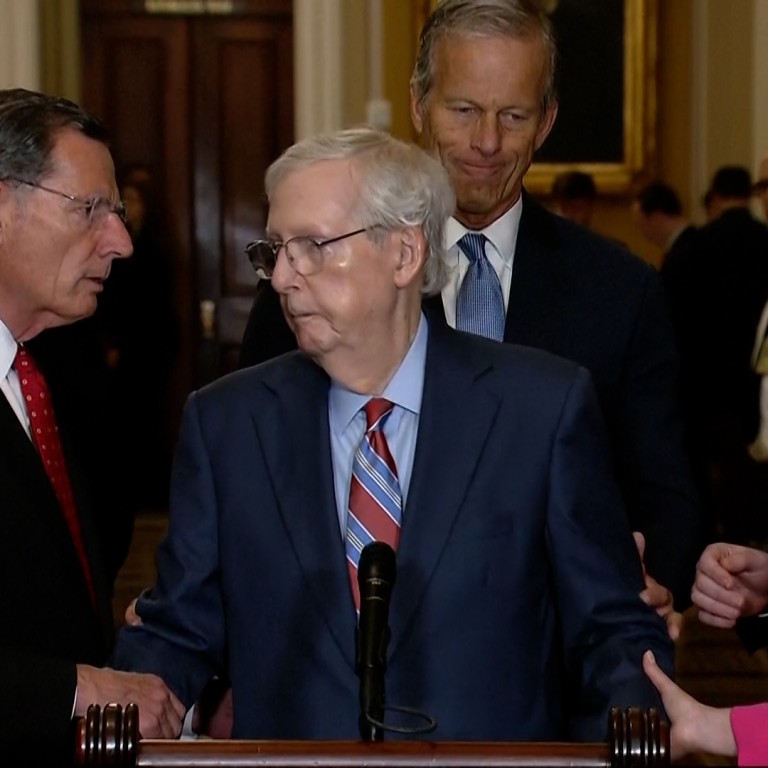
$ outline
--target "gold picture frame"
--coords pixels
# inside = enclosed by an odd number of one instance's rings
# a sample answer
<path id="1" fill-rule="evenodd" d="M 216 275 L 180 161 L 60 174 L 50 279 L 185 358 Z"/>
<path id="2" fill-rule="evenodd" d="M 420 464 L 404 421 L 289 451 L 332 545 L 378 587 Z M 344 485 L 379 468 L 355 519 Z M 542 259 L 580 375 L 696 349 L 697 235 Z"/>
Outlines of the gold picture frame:
<path id="1" fill-rule="evenodd" d="M 616 148 L 615 156 L 607 159 L 591 157 L 585 139 L 598 140 L 592 134 L 575 131 L 567 137 L 565 149 L 555 161 L 540 159 L 535 161 L 526 175 L 525 187 L 532 193 L 542 195 L 549 194 L 555 177 L 561 172 L 576 170 L 590 173 L 594 178 L 599 192 L 606 194 L 627 194 L 638 178 L 652 174 L 656 164 L 656 79 L 658 24 L 658 0 L 608 0 L 612 3 L 624 3 L 613 17 L 619 20 L 616 35 L 621 35 L 621 45 L 605 45 L 599 54 L 606 53 L 605 70 L 618 83 L 617 98 L 601 105 L 602 113 L 595 115 L 592 125 L 597 128 L 605 128 L 605 115 L 612 117 L 613 133 L 607 137 Z M 581 57 L 574 55 L 570 63 L 570 88 L 585 88 L 584 94 L 595 94 L 596 86 L 589 75 L 579 79 L 579 73 L 573 74 L 574 63 L 577 68 Z M 418 34 L 430 12 L 437 4 L 437 0 L 414 0 L 415 28 Z M 587 9 L 594 14 L 600 5 L 592 0 L 558 0 L 560 11 Z M 555 131 L 565 123 L 562 98 Z M 608 42 L 617 43 L 611 36 L 614 31 L 608 28 Z M 618 52 L 614 61 L 607 54 L 612 50 Z M 553 14 L 556 35 L 560 36 L 556 23 L 557 15 Z M 570 28 L 571 37 L 578 45 L 578 39 Z M 546 141 L 541 153 L 548 151 Z"/>

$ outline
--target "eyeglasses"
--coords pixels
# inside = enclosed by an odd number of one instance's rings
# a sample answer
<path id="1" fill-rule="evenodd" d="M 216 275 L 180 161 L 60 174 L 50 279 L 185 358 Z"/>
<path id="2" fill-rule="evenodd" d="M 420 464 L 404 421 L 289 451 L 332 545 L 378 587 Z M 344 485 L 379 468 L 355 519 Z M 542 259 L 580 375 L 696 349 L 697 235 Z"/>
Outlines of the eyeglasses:
<path id="1" fill-rule="evenodd" d="M 286 255 L 291 266 L 299 275 L 308 276 L 321 270 L 324 260 L 324 248 L 332 244 L 370 230 L 373 227 L 364 227 L 332 238 L 321 240 L 313 237 L 303 236 L 294 237 L 285 242 L 270 239 L 256 240 L 246 245 L 245 251 L 254 270 L 263 278 L 268 279 L 272 277 L 280 250 L 284 247 Z"/>
<path id="2" fill-rule="evenodd" d="M 83 210 L 89 226 L 96 226 L 102 223 L 109 214 L 116 214 L 125 225 L 127 218 L 125 206 L 121 200 L 114 204 L 106 198 L 98 196 L 88 199 L 73 195 L 36 183 L 12 177 L 6 177 L 3 181 L 10 181 L 32 187 L 59 196 L 77 204 Z"/>

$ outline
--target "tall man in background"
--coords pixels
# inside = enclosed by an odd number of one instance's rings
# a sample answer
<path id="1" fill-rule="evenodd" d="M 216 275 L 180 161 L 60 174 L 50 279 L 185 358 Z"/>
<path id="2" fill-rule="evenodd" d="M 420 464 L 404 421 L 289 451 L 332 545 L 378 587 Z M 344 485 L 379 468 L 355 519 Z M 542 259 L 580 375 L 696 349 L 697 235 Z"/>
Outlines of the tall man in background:
<path id="1" fill-rule="evenodd" d="M 457 194 L 457 207 L 446 228 L 448 282 L 440 296 L 428 303 L 431 313 L 452 326 L 492 335 L 497 339 L 541 348 L 578 362 L 591 371 L 609 431 L 616 471 L 632 527 L 645 534 L 647 570 L 675 593 L 678 609 L 687 606 L 697 554 L 700 550 L 698 509 L 683 447 L 677 397 L 676 358 L 659 282 L 651 267 L 615 245 L 546 211 L 523 191 L 523 180 L 536 150 L 543 144 L 556 119 L 555 74 L 556 49 L 549 20 L 534 0 L 447 0 L 434 11 L 423 30 L 411 85 L 411 117 L 423 143 L 447 168 Z M 295 346 L 273 290 L 262 280 L 243 341 L 241 365 L 249 365 Z M 462 300 L 462 287 L 469 272 L 475 288 Z M 488 323 L 480 326 L 476 308 Z M 460 302 L 469 312 L 456 311 Z"/>

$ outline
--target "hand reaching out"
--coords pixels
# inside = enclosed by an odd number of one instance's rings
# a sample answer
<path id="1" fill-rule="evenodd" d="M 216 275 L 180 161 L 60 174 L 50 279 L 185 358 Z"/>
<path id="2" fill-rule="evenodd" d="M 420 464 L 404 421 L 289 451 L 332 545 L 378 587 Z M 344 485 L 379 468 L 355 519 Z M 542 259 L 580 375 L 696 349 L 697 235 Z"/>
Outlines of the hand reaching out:
<path id="1" fill-rule="evenodd" d="M 671 760 L 674 761 L 692 752 L 705 752 L 726 756 L 736 756 L 736 745 L 730 721 L 730 709 L 718 709 L 701 704 L 675 684 L 658 666 L 652 651 L 646 651 L 643 657 L 643 666 L 647 675 L 659 692 L 671 723 L 670 739 L 671 753 Z"/>

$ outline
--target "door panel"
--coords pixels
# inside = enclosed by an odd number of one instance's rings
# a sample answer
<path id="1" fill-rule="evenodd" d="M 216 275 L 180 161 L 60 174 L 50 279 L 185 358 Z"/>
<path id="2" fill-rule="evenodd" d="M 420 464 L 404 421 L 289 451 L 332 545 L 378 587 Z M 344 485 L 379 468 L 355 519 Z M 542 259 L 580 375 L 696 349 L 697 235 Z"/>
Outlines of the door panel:
<path id="1" fill-rule="evenodd" d="M 138 0 L 82 0 L 83 105 L 104 119 L 110 129 L 116 166 L 141 161 L 153 170 L 174 237 L 175 308 L 181 331 L 181 348 L 173 384 L 172 434 L 186 394 L 198 385 L 234 367 L 255 279 L 243 251 L 246 243 L 263 232 L 266 210 L 263 192 L 263 171 L 293 139 L 292 0 L 236 0 L 228 15 L 190 13 L 191 4 L 164 4 L 181 12 L 148 13 L 152 6 Z M 200 300 L 214 301 L 217 317 L 212 338 L 200 333 Z"/>
<path id="2" fill-rule="evenodd" d="M 188 62 L 190 53 L 188 24 L 181 18 L 162 18 L 107 16 L 95 15 L 82 18 L 83 72 L 83 105 L 103 119 L 109 129 L 116 170 L 130 163 L 143 163 L 151 169 L 153 191 L 168 233 L 167 241 L 173 278 L 173 310 L 180 333 L 180 342 L 168 386 L 167 423 L 160 426 L 167 452 L 173 446 L 184 401 L 198 380 L 196 274 L 191 228 L 191 154 Z M 141 299 L 137 296 L 136 311 L 141 312 Z"/>
<path id="3" fill-rule="evenodd" d="M 292 141 L 292 50 L 290 25 L 261 20 L 242 19 L 210 21 L 194 25 L 194 45 L 197 55 L 194 62 L 196 146 L 196 172 L 195 187 L 196 237 L 200 268 L 200 296 L 217 302 L 217 325 L 223 370 L 233 367 L 250 305 L 256 278 L 243 252 L 246 242 L 263 235 L 267 212 L 262 180 L 267 167 Z"/>

